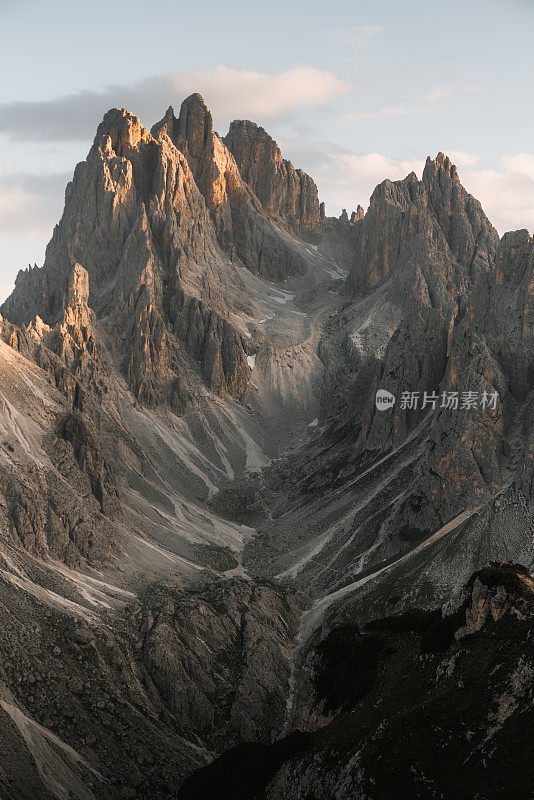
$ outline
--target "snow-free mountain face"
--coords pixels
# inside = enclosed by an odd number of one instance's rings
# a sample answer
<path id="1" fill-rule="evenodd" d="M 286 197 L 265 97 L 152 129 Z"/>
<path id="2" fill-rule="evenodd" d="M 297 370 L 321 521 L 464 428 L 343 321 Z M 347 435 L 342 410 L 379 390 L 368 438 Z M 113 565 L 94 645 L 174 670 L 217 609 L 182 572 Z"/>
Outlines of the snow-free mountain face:
<path id="1" fill-rule="evenodd" d="M 299 729 L 273 743 L 243 743 L 188 778 L 179 796 L 180 800 L 201 800 L 216 793 L 242 800 L 290 798 L 381 798 L 385 800 L 442 797 L 464 800 L 510 796 L 526 799 L 532 796 L 528 765 L 532 728 L 532 635 L 534 584 L 524 568 L 508 564 L 495 564 L 476 573 L 466 587 L 466 598 L 458 611 L 443 618 L 441 609 L 408 613 L 376 620 L 360 629 L 353 621 L 334 628 L 312 653 L 301 680 Z"/>
<path id="2" fill-rule="evenodd" d="M 287 161 L 266 131 L 249 121 L 235 121 L 222 139 L 200 95 L 190 96 L 176 117 L 171 107 L 150 133 L 132 113 L 114 108 L 105 115 L 86 160 L 77 166 L 42 267 L 21 272 L 0 316 L 0 597 L 3 621 L 0 732 L 18 745 L 0 761 L 0 789 L 11 798 L 168 798 L 193 771 L 240 742 L 269 742 L 299 726 L 330 723 L 320 707 L 303 707 L 319 644 L 343 621 L 358 625 L 413 609 L 457 608 L 472 574 L 494 560 L 532 564 L 534 473 L 534 245 L 526 230 L 507 234 L 501 240 L 445 155 L 427 161 L 423 175 L 378 185 L 367 210 L 326 218 L 313 179 Z M 295 798 L 308 785 L 297 777 L 290 779 Z M 377 405 L 377 392 L 397 399 L 385 409 Z"/>

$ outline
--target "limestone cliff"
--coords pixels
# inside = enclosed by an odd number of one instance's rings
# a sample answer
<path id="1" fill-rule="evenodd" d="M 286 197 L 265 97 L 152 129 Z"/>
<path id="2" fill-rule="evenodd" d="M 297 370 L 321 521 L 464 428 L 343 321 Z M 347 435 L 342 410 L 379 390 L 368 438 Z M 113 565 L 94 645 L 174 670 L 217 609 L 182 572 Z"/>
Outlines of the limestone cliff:
<path id="1" fill-rule="evenodd" d="M 278 280 L 305 270 L 305 265 L 297 249 L 283 236 L 270 219 L 275 201 L 268 203 L 265 210 L 252 185 L 249 185 L 240 173 L 236 160 L 225 142 L 214 131 L 211 115 L 200 94 L 193 94 L 183 102 L 177 120 L 171 106 L 162 120 L 153 127 L 152 132 L 156 139 L 165 133 L 187 159 L 196 183 L 202 194 L 212 218 L 219 244 L 232 260 L 238 260 L 249 269 L 271 279 Z M 283 206 L 286 202 L 284 187 L 279 187 L 278 203 Z"/>
<path id="2" fill-rule="evenodd" d="M 72 183 L 67 187 L 65 211 L 48 247 L 43 269 L 19 274 L 15 291 L 3 307 L 12 322 L 28 324 L 37 316 L 50 326 L 61 325 L 46 342 L 75 371 L 95 369 L 96 350 L 87 325 L 89 308 L 97 314 L 92 323 L 105 317 L 104 327 L 113 335 L 117 348 L 123 349 L 124 373 L 138 399 L 151 407 L 172 397 L 181 397 L 174 409 L 183 407 L 189 392 L 181 383 L 178 365 L 189 357 L 198 358 L 198 347 L 191 353 L 186 340 L 180 344 L 178 333 L 183 331 L 178 305 L 186 315 L 191 304 L 207 302 L 214 321 L 228 311 L 220 288 L 235 279 L 235 271 L 219 249 L 203 196 L 197 188 L 186 159 L 165 135 L 157 142 L 136 117 L 123 110 L 112 110 L 104 117 L 86 162 L 78 165 Z M 247 378 L 246 355 L 237 335 L 223 342 L 207 333 L 201 348 L 203 376 L 213 391 L 241 395 Z M 72 271 L 75 264 L 81 264 L 86 276 L 83 290 L 72 288 Z M 75 364 L 82 339 L 86 364 Z M 61 320 L 64 308 L 72 310 Z M 167 330 L 171 313 L 173 327 Z"/>
<path id="3" fill-rule="evenodd" d="M 320 237 L 321 228 L 318 192 L 313 179 L 301 170 L 296 170 L 290 161 L 284 159 L 277 144 L 263 128 L 248 120 L 237 120 L 232 122 L 224 142 L 234 157 L 242 178 L 249 185 L 271 217 L 298 233 L 316 242 Z"/>

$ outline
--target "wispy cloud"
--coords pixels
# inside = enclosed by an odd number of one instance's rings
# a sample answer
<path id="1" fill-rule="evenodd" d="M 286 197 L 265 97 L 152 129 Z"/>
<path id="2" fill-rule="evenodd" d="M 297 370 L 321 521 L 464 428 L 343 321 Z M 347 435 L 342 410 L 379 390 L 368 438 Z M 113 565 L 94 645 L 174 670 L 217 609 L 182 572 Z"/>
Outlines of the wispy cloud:
<path id="1" fill-rule="evenodd" d="M 71 176 L 64 174 L 33 174 L 25 172 L 6 172 L 0 175 L 0 232 L 8 234 L 18 234 L 27 236 L 50 235 L 53 226 L 58 219 L 62 209 L 65 187 Z"/>
<path id="2" fill-rule="evenodd" d="M 384 119 L 396 116 L 408 116 L 417 113 L 434 112 L 440 110 L 443 106 L 439 101 L 453 94 L 452 90 L 442 87 L 434 87 L 427 94 L 412 101 L 404 105 L 387 106 L 377 110 L 370 110 L 356 111 L 344 113 L 339 116 L 338 121 L 344 124 L 366 119 Z"/>
<path id="3" fill-rule="evenodd" d="M 412 113 L 410 109 L 401 107 L 388 107 L 375 111 L 349 112 L 340 116 L 340 120 L 344 122 L 351 122 L 366 119 L 387 118 L 408 115 Z"/>
<path id="4" fill-rule="evenodd" d="M 503 157 L 502 164 L 507 171 L 514 174 L 523 175 L 533 179 L 534 181 L 534 155 L 525 153 L 520 153 L 510 157 Z"/>
<path id="5" fill-rule="evenodd" d="M 304 142 L 294 139 L 279 142 L 293 163 L 300 166 L 312 175 L 317 182 L 321 199 L 325 201 L 328 214 L 339 214 L 342 208 L 346 208 L 350 213 L 359 204 L 366 207 L 376 185 L 385 179 L 400 180 L 413 171 L 420 174 L 424 166 L 424 159 L 396 159 L 380 153 L 372 153 L 356 154 L 327 142 Z"/>
<path id="6" fill-rule="evenodd" d="M 427 102 L 431 104 L 437 103 L 440 100 L 451 95 L 452 94 L 451 90 L 444 87 L 437 86 L 432 89 L 423 99 Z"/>
<path id="7" fill-rule="evenodd" d="M 336 29 L 331 32 L 332 37 L 339 42 L 352 47 L 365 47 L 371 44 L 375 38 L 385 31 L 385 26 L 381 25 L 365 25 L 352 28 L 340 29 Z"/>
<path id="8" fill-rule="evenodd" d="M 249 117 L 268 122 L 288 118 L 301 109 L 316 107 L 351 89 L 351 85 L 331 72 L 305 66 L 274 74 L 232 69 L 220 66 L 212 70 L 174 73 L 150 77 L 130 86 L 111 85 L 101 91 L 82 91 L 48 101 L 34 102 L 17 101 L 0 105 L 0 131 L 16 141 L 62 141 L 91 139 L 102 116 L 111 107 L 125 107 L 142 118 L 143 122 L 149 126 L 162 116 L 170 101 L 179 106 L 184 97 L 193 92 L 201 92 L 212 111 L 217 126 L 225 126 L 235 117 Z"/>
<path id="9" fill-rule="evenodd" d="M 468 170 L 472 169 L 478 165 L 481 159 L 479 154 L 470 152 L 453 150 L 444 149 L 452 162 L 456 165 L 459 170 Z"/>

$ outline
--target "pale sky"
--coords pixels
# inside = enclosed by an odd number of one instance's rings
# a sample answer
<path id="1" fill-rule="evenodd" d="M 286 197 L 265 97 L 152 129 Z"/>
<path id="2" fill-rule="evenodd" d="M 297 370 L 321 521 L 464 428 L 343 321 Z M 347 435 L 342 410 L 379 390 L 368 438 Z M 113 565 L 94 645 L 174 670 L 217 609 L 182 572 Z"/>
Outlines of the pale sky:
<path id="1" fill-rule="evenodd" d="M 177 114 L 182 100 L 193 91 L 200 91 L 213 112 L 215 128 L 223 135 L 233 118 L 249 118 L 264 126 L 279 143 L 284 155 L 313 176 L 330 215 L 367 204 L 375 185 L 385 178 L 400 179 L 414 169 L 420 176 L 425 157 L 444 150 L 457 164 L 462 182 L 481 202 L 498 232 L 525 227 L 534 230 L 534 116 L 531 84 L 534 76 L 533 13 L 531 0 L 450 0 L 446 3 L 390 0 L 330 2 L 264 0 L 261 4 L 231 0 L 181 3 L 174 0 L 93 0 L 89 3 L 63 0 L 0 0 L 0 68 L 3 79 L 0 89 L 0 301 L 5 298 L 20 267 L 43 262 L 45 246 L 62 212 L 64 189 L 77 161 L 84 160 L 104 111 L 113 106 L 127 107 L 149 128 L 172 103 Z"/>

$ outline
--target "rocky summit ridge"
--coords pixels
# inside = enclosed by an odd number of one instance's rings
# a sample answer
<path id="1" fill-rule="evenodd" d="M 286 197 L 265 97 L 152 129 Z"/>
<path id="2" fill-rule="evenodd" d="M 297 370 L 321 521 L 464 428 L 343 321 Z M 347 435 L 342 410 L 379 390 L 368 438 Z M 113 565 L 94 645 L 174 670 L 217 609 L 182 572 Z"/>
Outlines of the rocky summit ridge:
<path id="1" fill-rule="evenodd" d="M 313 179 L 291 164 L 265 129 L 248 120 L 235 120 L 222 138 L 201 95 L 193 94 L 149 130 L 129 111 L 114 108 L 104 116 L 86 160 L 77 166 L 42 266 L 22 271 L 0 311 L 0 741 L 13 742 L 0 757 L 0 795 L 15 798 L 98 800 L 172 798 L 183 784 L 185 798 L 227 779 L 237 759 L 250 759 L 242 797 L 370 796 L 390 797 L 377 764 L 402 741 L 410 773 L 388 755 L 387 774 L 425 797 L 454 797 L 447 775 L 469 782 L 458 758 L 473 760 L 484 799 L 497 797 L 511 774 L 488 742 L 509 753 L 531 715 L 530 577 L 534 523 L 534 244 L 526 229 L 499 236 L 445 154 L 427 160 L 422 176 L 380 183 L 367 208 L 328 218 Z M 423 729 L 418 709 L 426 686 L 434 738 L 417 760 Z M 488 719 L 464 736 L 463 710 L 482 702 Z M 446 776 L 435 767 L 450 739 L 463 743 L 450 757 Z M 483 685 L 476 665 L 484 652 L 496 676 Z M 514 797 L 528 797 L 527 776 L 514 768 Z M 437 721 L 444 703 L 454 707 L 448 739 Z M 408 674 L 413 695 L 400 702 L 399 674 Z M 381 388 L 397 399 L 386 411 L 374 399 Z M 489 782 L 483 780 L 484 759 L 494 765 Z M 506 669 L 499 673 L 499 653 L 508 647 Z M 220 756 L 213 769 L 185 778 Z"/>

